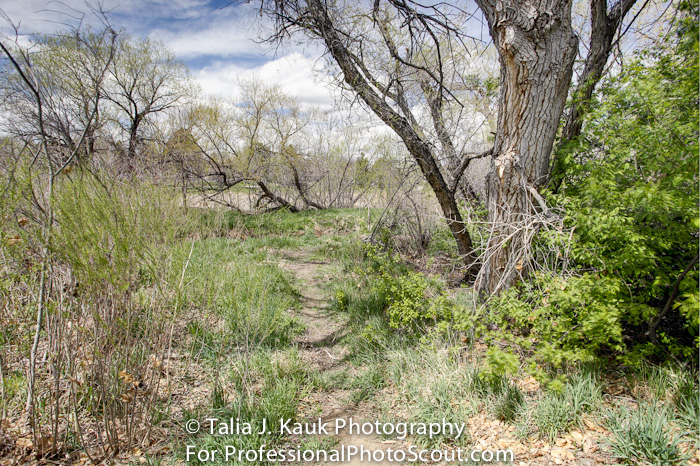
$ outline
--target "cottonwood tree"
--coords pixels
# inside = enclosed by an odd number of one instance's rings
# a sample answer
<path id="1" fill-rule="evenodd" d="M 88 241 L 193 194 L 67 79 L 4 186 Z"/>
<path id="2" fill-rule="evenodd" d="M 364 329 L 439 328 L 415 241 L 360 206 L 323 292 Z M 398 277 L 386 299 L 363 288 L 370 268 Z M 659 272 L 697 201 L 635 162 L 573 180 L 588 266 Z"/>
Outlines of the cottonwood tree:
<path id="1" fill-rule="evenodd" d="M 186 200 L 187 185 L 197 192 L 201 200 L 214 203 L 241 210 L 236 198 L 228 195 L 232 188 L 249 179 L 244 174 L 239 134 L 233 109 L 234 105 L 211 99 L 211 100 L 188 105 L 173 113 L 170 120 L 163 152 L 166 163 L 174 167 L 183 191 L 183 200 Z"/>
<path id="2" fill-rule="evenodd" d="M 306 127 L 301 142 L 306 156 L 301 161 L 306 180 L 305 184 L 307 195 L 324 208 L 339 207 L 352 207 L 374 186 L 376 182 L 370 161 L 363 152 L 373 152 L 367 148 L 368 142 L 366 135 L 366 125 L 353 116 L 347 108 L 336 108 L 328 112 L 316 113 L 310 124 Z"/>
<path id="3" fill-rule="evenodd" d="M 128 137 L 126 156 L 127 167 L 131 169 L 134 160 L 138 155 L 144 126 L 148 124 L 150 119 L 182 102 L 186 97 L 194 92 L 194 88 L 190 81 L 186 66 L 175 58 L 172 52 L 167 49 L 164 44 L 147 39 L 135 39 L 126 35 L 121 35 L 117 43 L 116 56 L 110 67 L 107 97 L 114 107 L 114 119 Z"/>
<path id="4" fill-rule="evenodd" d="M 263 4 L 263 10 L 275 20 L 277 34 L 271 39 L 280 40 L 295 32 L 301 32 L 322 42 L 333 61 L 340 69 L 344 83 L 381 119 L 399 135 L 435 193 L 461 254 L 470 262 L 474 260 L 472 243 L 455 200 L 455 182 L 475 155 L 460 154 L 461 163 L 453 173 L 445 174 L 439 163 L 438 152 L 451 152 L 450 141 L 443 138 L 440 115 L 444 106 L 456 99 L 450 88 L 460 67 L 450 61 L 455 47 L 464 47 L 467 12 L 455 4 L 426 5 L 410 0 L 378 0 L 372 3 L 316 0 L 278 0 Z M 488 221 L 492 230 L 479 279 L 479 288 L 494 294 L 526 274 L 531 256 L 529 243 L 540 216 L 551 215 L 539 191 L 549 178 L 551 153 L 570 87 L 574 62 L 580 44 L 571 24 L 572 0 L 558 2 L 499 0 L 475 0 L 486 20 L 500 62 L 500 89 L 496 135 L 493 148 L 482 155 L 492 156 L 487 183 Z M 420 124 L 415 111 L 422 107 L 431 110 L 433 129 Z M 612 24 L 629 9 L 627 1 L 606 15 L 605 24 Z M 604 46 L 589 55 L 590 60 L 607 62 Z M 441 142 L 432 145 L 426 134 L 433 130 Z M 599 67 L 590 65 L 592 76 Z M 600 3 L 595 3 L 593 10 L 600 11 Z"/>
<path id="5" fill-rule="evenodd" d="M 456 14 L 451 19 L 443 12 L 443 7 L 420 7 L 404 2 L 378 1 L 373 4 L 350 2 L 327 3 L 323 0 L 282 0 L 263 4 L 263 10 L 275 19 L 278 33 L 271 39 L 280 40 L 297 31 L 301 31 L 313 38 L 322 41 L 333 60 L 341 70 L 344 83 L 386 124 L 401 138 L 434 192 L 443 214 L 456 241 L 459 253 L 470 264 L 475 258 L 472 242 L 455 199 L 455 186 L 472 156 L 461 155 L 462 163 L 453 173 L 445 173 L 439 161 L 439 154 L 452 152 L 455 146 L 444 127 L 443 112 L 445 106 L 455 102 L 456 96 L 450 92 L 449 86 L 457 77 L 459 65 L 451 60 L 459 33 Z"/>
<path id="6" fill-rule="evenodd" d="M 550 164 L 550 156 L 559 123 L 567 97 L 578 47 L 578 39 L 571 26 L 571 1 L 553 2 L 539 2 L 493 1 L 476 0 L 488 22 L 490 34 L 498 51 L 501 71 L 498 125 L 493 151 L 492 165 L 487 180 L 487 199 L 488 219 L 492 232 L 482 275 L 482 288 L 494 293 L 513 283 L 519 276 L 529 258 L 529 233 L 533 226 L 533 216 L 548 209 L 537 189 L 547 181 Z"/>

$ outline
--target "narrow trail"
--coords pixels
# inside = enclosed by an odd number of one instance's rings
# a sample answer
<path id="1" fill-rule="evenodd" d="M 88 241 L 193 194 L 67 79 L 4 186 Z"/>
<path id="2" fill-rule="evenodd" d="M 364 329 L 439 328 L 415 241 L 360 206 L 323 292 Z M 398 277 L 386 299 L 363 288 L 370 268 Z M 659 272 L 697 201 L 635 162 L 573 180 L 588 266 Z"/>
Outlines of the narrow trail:
<path id="1" fill-rule="evenodd" d="M 320 372 L 341 371 L 348 368 L 349 364 L 344 359 L 350 351 L 341 341 L 347 330 L 345 322 L 340 321 L 338 317 L 330 313 L 329 300 L 323 288 L 323 283 L 331 281 L 325 269 L 328 263 L 310 259 L 309 252 L 283 251 L 279 267 L 294 274 L 300 290 L 302 306 L 301 310 L 292 310 L 293 314 L 301 320 L 307 329 L 304 335 L 297 338 L 301 358 Z M 320 416 L 324 422 L 332 423 L 337 419 L 353 419 L 367 421 L 372 421 L 371 413 L 360 410 L 355 404 L 347 401 L 351 391 L 339 388 L 331 388 L 326 390 L 311 393 L 306 401 L 310 405 L 321 409 Z M 351 435 L 344 431 L 337 435 L 339 442 L 336 448 L 353 446 L 370 450 L 388 449 L 391 445 L 374 436 Z M 370 464 L 377 465 L 392 465 L 396 463 L 361 461 L 358 455 L 349 461 L 331 464 L 352 465 Z"/>

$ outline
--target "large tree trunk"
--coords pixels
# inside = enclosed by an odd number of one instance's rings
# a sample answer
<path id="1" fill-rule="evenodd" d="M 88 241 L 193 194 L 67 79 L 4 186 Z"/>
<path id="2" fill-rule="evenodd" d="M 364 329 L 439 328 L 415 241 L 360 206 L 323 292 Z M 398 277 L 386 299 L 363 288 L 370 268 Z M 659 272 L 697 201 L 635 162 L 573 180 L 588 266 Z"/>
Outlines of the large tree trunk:
<path id="1" fill-rule="evenodd" d="M 493 230 L 479 285 L 482 291 L 495 293 L 512 284 L 527 271 L 528 251 L 532 228 L 537 228 L 532 220 L 541 201 L 536 189 L 547 180 L 553 143 L 566 100 L 577 50 L 578 40 L 571 27 L 571 0 L 555 2 L 550 1 L 476 0 L 488 20 L 491 35 L 499 53 L 501 68 L 501 85 L 498 124 L 491 167 L 487 181 L 488 218 Z"/>

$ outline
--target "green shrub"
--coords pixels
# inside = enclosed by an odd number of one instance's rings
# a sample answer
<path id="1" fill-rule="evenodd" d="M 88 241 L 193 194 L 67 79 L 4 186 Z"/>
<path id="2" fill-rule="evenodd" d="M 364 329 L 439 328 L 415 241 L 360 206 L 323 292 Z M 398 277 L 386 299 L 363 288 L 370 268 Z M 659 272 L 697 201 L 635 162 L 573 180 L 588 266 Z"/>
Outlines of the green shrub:
<path id="1" fill-rule="evenodd" d="M 620 329 L 637 349 L 625 362 L 638 363 L 639 356 L 664 355 L 664 350 L 676 356 L 697 362 L 698 341 L 698 264 L 692 260 L 697 253 L 697 235 L 700 227 L 698 199 L 698 68 L 697 35 L 688 34 L 688 24 L 697 25 L 697 4 L 681 4 L 672 31 L 652 49 L 643 50 L 625 67 L 625 71 L 604 81 L 588 116 L 582 137 L 561 152 L 566 174 L 558 194 L 549 198 L 566 210 L 566 223 L 572 228 L 570 255 L 579 271 L 598 270 L 600 275 L 591 278 L 609 290 L 611 298 L 586 294 L 581 295 L 580 305 L 610 304 L 615 313 L 610 318 L 615 331 L 610 340 L 612 349 L 620 349 Z M 656 333 L 651 329 L 652 323 L 671 296 L 676 281 L 691 264 L 674 300 L 673 310 L 662 319 Z M 646 344 L 645 340 L 654 342 L 653 335 L 658 337 L 657 346 Z M 649 340 L 640 335 L 648 332 Z"/>
<path id="2" fill-rule="evenodd" d="M 403 272 L 402 267 L 394 261 L 388 253 L 380 252 L 376 247 L 368 246 L 367 252 L 371 267 L 375 270 L 378 275 L 374 284 L 374 288 L 383 299 L 386 307 L 390 326 L 394 328 L 415 331 L 428 323 L 433 323 L 443 320 L 450 320 L 452 315 L 447 297 L 439 284 L 435 281 L 418 272 Z"/>
<path id="3" fill-rule="evenodd" d="M 619 298 L 621 283 L 616 279 L 585 274 L 579 277 L 565 278 L 549 274 L 535 273 L 530 281 L 523 283 L 519 286 L 510 288 L 491 300 L 488 309 L 488 321 L 481 315 L 457 314 L 457 328 L 474 332 L 475 337 L 506 342 L 518 346 L 531 360 L 530 367 L 545 367 L 553 370 L 584 361 L 591 361 L 602 349 L 622 351 L 622 323 L 620 317 L 629 306 Z M 544 371 L 532 369 L 533 374 L 541 378 L 548 377 Z M 494 356 L 488 359 L 497 365 L 499 358 Z"/>
<path id="4" fill-rule="evenodd" d="M 347 311 L 349 304 L 349 297 L 344 291 L 338 290 L 336 292 L 334 306 L 340 311 Z"/>
<path id="5" fill-rule="evenodd" d="M 518 357 L 514 354 L 503 350 L 496 346 L 492 346 L 487 349 L 485 364 L 478 376 L 492 385 L 497 385 L 501 383 L 506 376 L 514 374 L 518 372 L 520 364 Z"/>

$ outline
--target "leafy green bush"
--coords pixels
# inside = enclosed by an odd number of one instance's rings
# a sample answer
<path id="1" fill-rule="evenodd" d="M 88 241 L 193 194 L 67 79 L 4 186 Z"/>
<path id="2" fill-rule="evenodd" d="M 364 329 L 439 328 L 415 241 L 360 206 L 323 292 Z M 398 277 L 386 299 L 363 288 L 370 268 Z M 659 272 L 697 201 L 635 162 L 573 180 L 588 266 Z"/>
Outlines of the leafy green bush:
<path id="1" fill-rule="evenodd" d="M 420 273 L 411 271 L 403 272 L 401 267 L 388 253 L 379 251 L 377 247 L 367 246 L 367 253 L 371 266 L 378 275 L 373 287 L 383 299 L 391 327 L 416 331 L 425 323 L 451 319 L 451 312 L 449 300 L 441 288 L 440 284 Z"/>
<path id="2" fill-rule="evenodd" d="M 495 345 L 487 349 L 485 364 L 479 375 L 481 379 L 492 385 L 499 385 L 506 376 L 517 373 L 519 368 L 520 362 L 517 356 L 511 352 L 504 351 Z"/>
<path id="3" fill-rule="evenodd" d="M 587 270 L 590 287 L 579 296 L 571 296 L 586 308 L 610 309 L 605 317 L 601 314 L 593 330 L 602 332 L 592 340 L 602 342 L 608 337 L 612 349 L 621 350 L 621 335 L 626 335 L 637 350 L 627 361 L 661 352 L 660 347 L 678 356 L 697 360 L 698 338 L 698 276 L 697 237 L 700 226 L 698 203 L 698 62 L 696 29 L 698 13 L 697 5 L 682 5 L 674 28 L 663 43 L 639 53 L 638 59 L 627 64 L 623 72 L 604 83 L 589 114 L 581 137 L 562 151 L 565 169 L 563 184 L 557 195 L 549 197 L 566 210 L 566 223 L 573 228 L 571 255 L 584 279 Z M 669 299 L 673 301 L 673 311 L 657 318 Z M 604 288 L 605 293 L 591 294 L 598 285 Z M 678 294 L 672 294 L 677 280 L 681 280 Z M 647 339 L 654 345 L 644 344 Z"/>
<path id="4" fill-rule="evenodd" d="M 546 376 L 545 372 L 536 368 L 556 369 L 583 361 L 590 361 L 602 349 L 623 350 L 622 338 L 623 330 L 621 316 L 632 311 L 628 309 L 636 304 L 625 302 L 622 297 L 621 284 L 618 280 L 586 273 L 579 277 L 566 278 L 551 274 L 535 273 L 530 281 L 509 289 L 490 301 L 488 309 L 488 321 L 478 314 L 456 314 L 457 328 L 474 332 L 475 337 L 481 337 L 488 341 L 495 340 L 507 342 L 525 350 L 530 360 L 530 368 L 533 375 Z M 504 358 L 494 355 L 487 360 L 496 364 Z"/>

